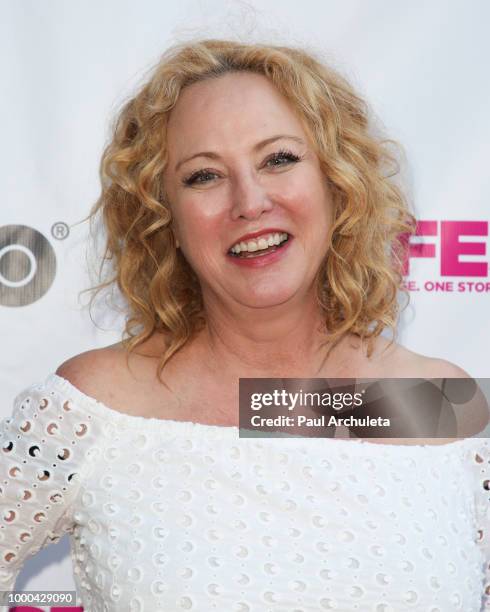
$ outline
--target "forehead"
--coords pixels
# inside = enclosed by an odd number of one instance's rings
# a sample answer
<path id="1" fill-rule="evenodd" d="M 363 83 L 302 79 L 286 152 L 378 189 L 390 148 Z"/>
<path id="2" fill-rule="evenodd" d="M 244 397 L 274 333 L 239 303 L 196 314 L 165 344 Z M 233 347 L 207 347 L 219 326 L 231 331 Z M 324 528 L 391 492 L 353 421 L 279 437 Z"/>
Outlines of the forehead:
<path id="1" fill-rule="evenodd" d="M 177 102 L 170 115 L 167 132 L 169 143 L 180 150 L 207 143 L 211 146 L 218 141 L 232 144 L 233 140 L 246 138 L 252 143 L 258 139 L 267 137 L 269 131 L 280 133 L 285 130 L 304 138 L 305 133 L 300 119 L 290 103 L 264 75 L 247 72 L 235 72 L 191 84 L 183 89 Z"/>

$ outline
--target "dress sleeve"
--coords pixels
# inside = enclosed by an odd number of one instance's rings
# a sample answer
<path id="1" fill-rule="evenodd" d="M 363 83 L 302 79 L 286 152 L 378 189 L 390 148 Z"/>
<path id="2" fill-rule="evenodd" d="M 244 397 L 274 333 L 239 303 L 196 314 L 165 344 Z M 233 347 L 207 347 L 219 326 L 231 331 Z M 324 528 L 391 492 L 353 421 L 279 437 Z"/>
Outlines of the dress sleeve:
<path id="1" fill-rule="evenodd" d="M 471 449 L 471 455 L 470 459 L 477 472 L 476 509 L 477 533 L 477 541 L 482 550 L 484 561 L 483 573 L 484 577 L 483 590 L 482 606 L 481 610 L 490 610 L 490 440 L 485 438 L 477 440 L 477 445 Z"/>
<path id="2" fill-rule="evenodd" d="M 0 590 L 14 590 L 16 578 L 26 559 L 44 547 L 59 540 L 63 535 L 73 529 L 71 505 L 78 491 L 87 435 L 87 420 L 73 404 L 45 383 L 35 383 L 22 391 L 15 397 L 12 414 L 0 421 Z"/>

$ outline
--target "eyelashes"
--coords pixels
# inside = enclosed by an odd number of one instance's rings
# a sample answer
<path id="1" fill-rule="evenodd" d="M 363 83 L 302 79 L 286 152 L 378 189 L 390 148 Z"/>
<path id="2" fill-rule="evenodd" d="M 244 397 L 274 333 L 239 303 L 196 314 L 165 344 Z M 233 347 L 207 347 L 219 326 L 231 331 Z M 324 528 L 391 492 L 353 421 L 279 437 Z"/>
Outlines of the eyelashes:
<path id="1" fill-rule="evenodd" d="M 282 163 L 274 163 L 271 167 L 282 167 L 299 161 L 303 158 L 286 149 L 281 149 L 270 156 L 266 159 L 265 164 L 266 166 L 270 162 L 284 162 Z M 209 182 L 209 180 L 203 180 L 216 175 L 216 173 L 209 170 L 204 169 L 192 173 L 182 179 L 182 183 L 186 186 L 191 186 L 196 183 L 199 184 L 205 184 Z"/>

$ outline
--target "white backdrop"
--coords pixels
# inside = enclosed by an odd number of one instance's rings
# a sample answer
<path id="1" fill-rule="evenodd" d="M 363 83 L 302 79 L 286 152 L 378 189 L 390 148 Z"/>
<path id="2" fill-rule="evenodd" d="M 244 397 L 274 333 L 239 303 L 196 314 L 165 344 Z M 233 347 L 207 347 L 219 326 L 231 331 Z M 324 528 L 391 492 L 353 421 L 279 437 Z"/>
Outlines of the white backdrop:
<path id="1" fill-rule="evenodd" d="M 490 4 L 485 0 L 383 1 L 344 0 L 231 2 L 223 0 L 183 0 L 179 2 L 110 0 L 3 0 L 0 4 L 1 115 L 2 119 L 0 236 L 1 416 L 11 413 L 13 397 L 30 383 L 42 380 L 69 356 L 121 340 L 122 316 L 110 313 L 96 319 L 103 329 L 94 326 L 77 293 L 90 285 L 85 262 L 87 224 L 70 227 L 85 216 L 98 195 L 98 165 L 112 115 L 170 43 L 201 35 L 310 45 L 320 50 L 365 95 L 389 136 L 403 143 L 407 158 L 404 176 L 419 220 L 434 222 L 426 226 L 432 235 L 412 241 L 432 245 L 432 257 L 410 259 L 411 305 L 402 318 L 400 341 L 412 350 L 455 362 L 475 377 L 489 377 L 490 304 L 489 237 L 490 84 L 487 73 L 490 56 Z M 16 584 L 18 589 L 74 589 L 66 537 L 28 561 Z M 456 228 L 456 237 L 442 239 L 443 231 Z"/>

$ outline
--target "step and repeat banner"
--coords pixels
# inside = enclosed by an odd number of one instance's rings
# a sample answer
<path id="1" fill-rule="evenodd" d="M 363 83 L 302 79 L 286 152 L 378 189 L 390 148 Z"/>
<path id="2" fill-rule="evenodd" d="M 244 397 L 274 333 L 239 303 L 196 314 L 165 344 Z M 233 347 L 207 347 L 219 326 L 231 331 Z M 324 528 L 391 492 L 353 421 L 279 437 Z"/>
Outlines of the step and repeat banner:
<path id="1" fill-rule="evenodd" d="M 197 37 L 216 37 L 297 45 L 318 50 L 365 97 L 387 136 L 401 143 L 405 152 L 400 176 L 418 220 L 418 234 L 412 239 L 406 277 L 411 302 L 401 317 L 398 341 L 414 351 L 454 362 L 474 377 L 490 377 L 490 276 L 489 272 L 490 160 L 490 82 L 486 75 L 490 46 L 487 28 L 490 6 L 485 0 L 472 2 L 330 1 L 239 2 L 183 0 L 179 2 L 102 0 L 1 1 L 0 58 L 2 79 L 1 114 L 2 118 L 0 237 L 1 417 L 11 414 L 13 397 L 31 383 L 41 381 L 71 355 L 120 341 L 124 315 L 102 303 L 94 306 L 91 317 L 87 308 L 88 296 L 78 293 L 94 284 L 94 264 L 87 223 L 81 223 L 99 194 L 98 166 L 112 117 L 170 44 Z M 17 581 L 17 590 L 74 590 L 67 537 L 43 550 L 26 563 Z"/>

